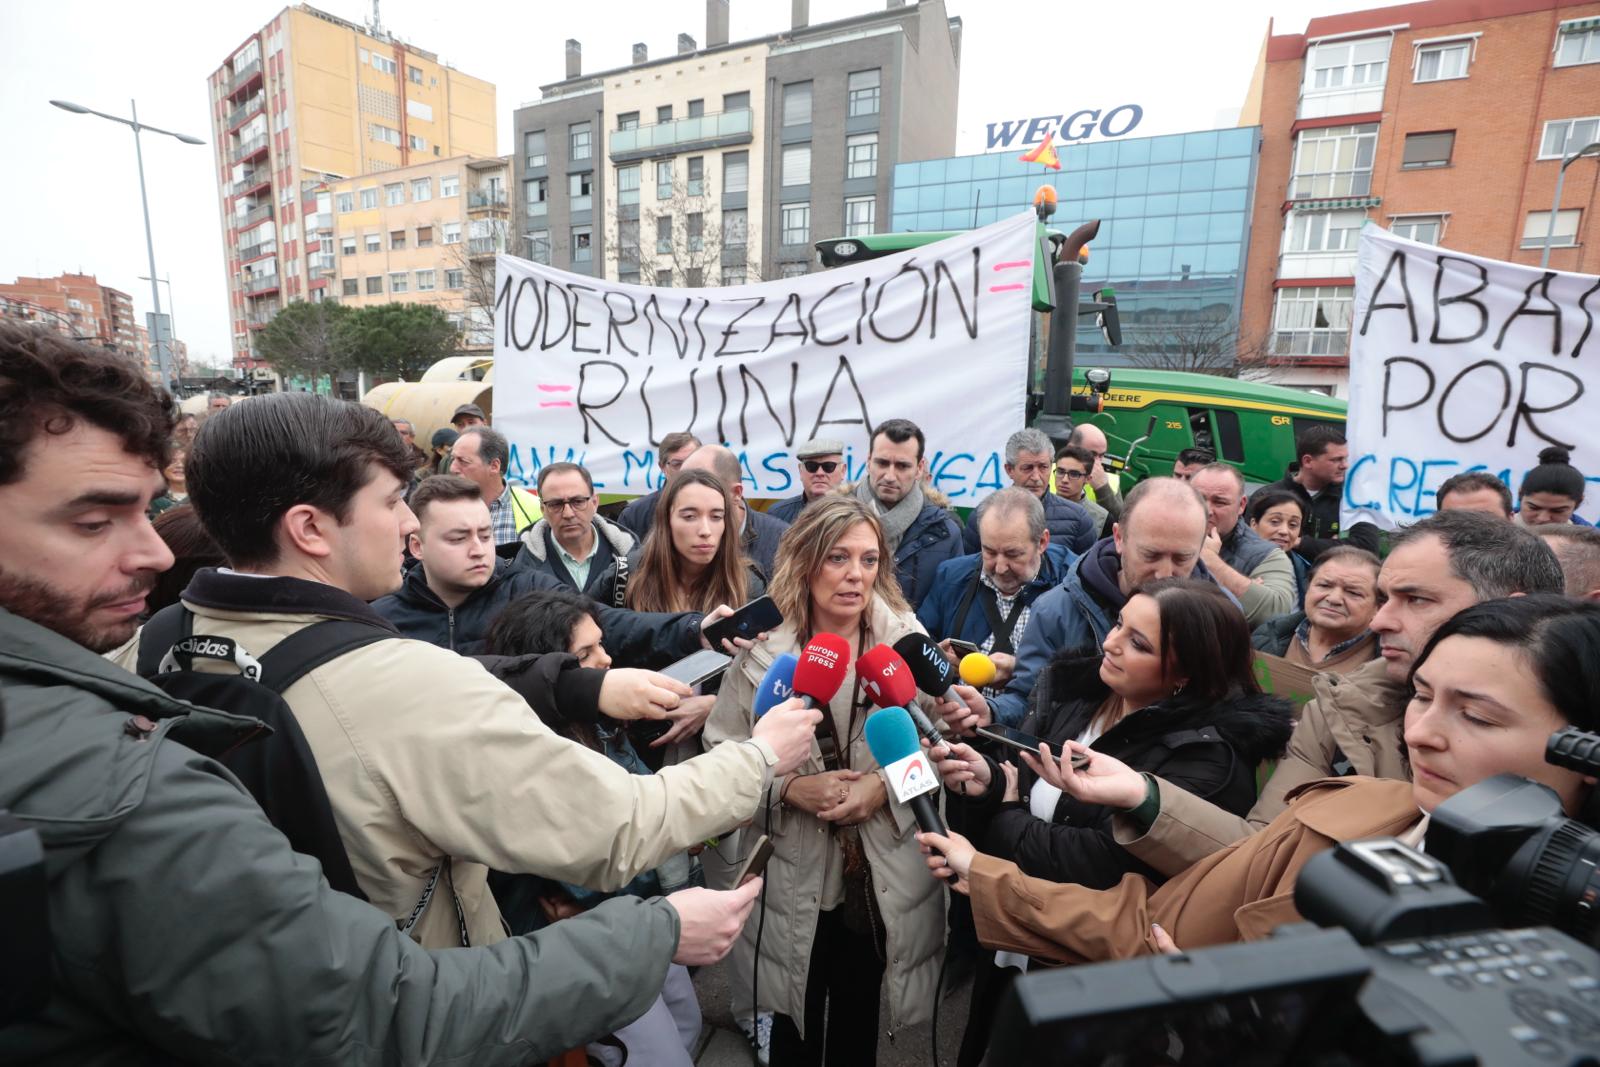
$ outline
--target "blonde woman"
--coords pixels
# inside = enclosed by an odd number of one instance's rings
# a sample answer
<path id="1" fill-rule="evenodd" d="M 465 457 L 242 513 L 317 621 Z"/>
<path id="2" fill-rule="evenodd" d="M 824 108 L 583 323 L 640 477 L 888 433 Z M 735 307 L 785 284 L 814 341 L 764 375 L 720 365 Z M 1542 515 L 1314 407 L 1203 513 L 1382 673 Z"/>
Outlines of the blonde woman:
<path id="1" fill-rule="evenodd" d="M 833 633 L 850 643 L 852 668 L 829 707 L 818 737 L 827 739 L 795 773 L 774 780 L 754 830 L 741 835 L 747 843 L 759 831 L 774 839 L 764 896 L 735 949 L 736 966 L 748 973 L 760 938 L 755 999 L 774 1012 L 770 1056 L 771 1066 L 872 1064 L 877 1056 L 880 990 L 886 974 L 889 982 L 889 1031 L 926 1020 L 931 1014 L 944 931 L 944 891 L 928 884 L 913 836 L 917 827 L 909 809 L 892 798 L 863 738 L 863 724 L 871 708 L 855 678 L 852 663 L 861 652 L 921 628 L 899 589 L 877 516 L 856 497 L 832 496 L 814 501 L 781 537 L 769 592 L 786 621 L 767 641 L 742 652 L 727 673 L 705 731 L 707 745 L 751 736 L 753 695 L 772 660 L 787 652 L 799 652 L 816 633 Z M 922 698 L 931 715 L 966 719 L 968 708 Z M 983 704 L 975 692 L 964 696 L 975 710 Z"/>

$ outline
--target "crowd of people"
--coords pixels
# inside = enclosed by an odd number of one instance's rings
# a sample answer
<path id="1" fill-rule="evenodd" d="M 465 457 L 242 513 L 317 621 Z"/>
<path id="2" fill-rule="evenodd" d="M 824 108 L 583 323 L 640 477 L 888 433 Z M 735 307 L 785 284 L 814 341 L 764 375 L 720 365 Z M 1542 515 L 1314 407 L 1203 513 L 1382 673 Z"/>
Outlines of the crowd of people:
<path id="1" fill-rule="evenodd" d="M 549 463 L 530 487 L 508 481 L 509 442 L 470 404 L 421 448 L 413 425 L 359 405 L 306 394 L 262 396 L 179 420 L 169 398 L 113 353 L 0 323 L 0 805 L 38 829 L 47 850 L 53 962 L 44 1012 L 0 1028 L 0 1061 L 75 1063 L 136 1061 L 689 1064 L 703 1025 L 691 969 L 729 958 L 731 1007 L 761 1064 L 873 1064 L 880 1037 L 929 1020 L 940 997 L 971 982 L 959 1064 L 983 1063 L 999 999 L 1018 972 L 1259 937 L 1295 917 L 1291 888 L 1304 861 L 1341 840 L 1421 834 L 1435 805 L 1485 776 L 1510 771 L 1549 785 L 1576 814 L 1596 783 L 1543 763 L 1544 736 L 1563 725 L 1595 729 L 1600 652 L 1600 533 L 1574 519 L 1586 484 L 1563 449 L 1547 449 L 1515 493 L 1486 471 L 1456 476 L 1438 490 L 1438 512 L 1390 536 L 1338 519 L 1349 448 L 1335 427 L 1306 429 L 1284 480 L 1250 491 L 1238 469 L 1197 447 L 1123 493 L 1100 428 L 1085 422 L 1059 448 L 1036 429 L 1013 433 L 1002 457 L 1009 482 L 962 519 L 929 479 L 924 429 L 897 417 L 872 428 L 861 478 L 850 481 L 844 441 L 818 438 L 795 448 L 798 494 L 766 506 L 749 498 L 736 454 L 684 432 L 659 444 L 660 487 L 613 514 L 581 464 Z M 875 691 L 855 674 L 858 656 L 921 633 L 953 663 L 982 652 L 994 678 L 917 697 L 944 740 L 931 748 L 949 832 L 926 834 L 883 776 L 864 735 Z M 829 700 L 788 699 L 756 714 L 770 673 L 826 633 L 849 649 L 842 684 Z M 783 620 L 761 635 L 719 640 L 725 671 L 693 687 L 662 670 L 711 646 L 707 629 L 763 596 Z M 1261 689 L 1260 657 L 1278 657 L 1312 674 L 1304 706 Z M 975 731 L 1008 724 L 1043 743 L 1020 755 Z M 740 880 L 760 836 L 774 846 L 761 876 Z"/>

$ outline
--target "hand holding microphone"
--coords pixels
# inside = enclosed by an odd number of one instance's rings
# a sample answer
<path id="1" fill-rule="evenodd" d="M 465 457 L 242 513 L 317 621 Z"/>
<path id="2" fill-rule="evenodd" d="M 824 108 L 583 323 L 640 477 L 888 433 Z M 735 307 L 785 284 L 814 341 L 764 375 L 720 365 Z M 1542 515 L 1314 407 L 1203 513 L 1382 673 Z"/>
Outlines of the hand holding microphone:
<path id="1" fill-rule="evenodd" d="M 961 675 L 951 666 L 936 643 L 922 633 L 910 633 L 895 643 L 894 650 L 908 665 L 918 689 L 938 700 L 937 713 L 953 733 L 971 736 L 977 728 L 993 721 L 987 701 L 972 686 L 988 684 L 985 677 L 992 681 L 993 663 L 981 653 L 973 653 L 963 658 Z M 958 684 L 958 678 L 968 684 Z"/>

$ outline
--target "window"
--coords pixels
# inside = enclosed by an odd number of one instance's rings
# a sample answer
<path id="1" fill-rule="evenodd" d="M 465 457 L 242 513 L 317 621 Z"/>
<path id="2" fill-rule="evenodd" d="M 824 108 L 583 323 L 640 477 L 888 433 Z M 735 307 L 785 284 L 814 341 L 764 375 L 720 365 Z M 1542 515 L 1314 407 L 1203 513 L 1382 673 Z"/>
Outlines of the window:
<path id="1" fill-rule="evenodd" d="M 543 167 L 547 165 L 547 151 L 545 130 L 525 132 L 524 140 L 525 165 L 529 168 Z"/>
<path id="2" fill-rule="evenodd" d="M 750 95 L 748 91 L 724 94 L 721 107 L 724 112 L 750 109 Z"/>
<path id="3" fill-rule="evenodd" d="M 704 275 L 703 268 L 699 267 L 691 267 L 686 270 L 686 285 L 690 288 L 699 288 L 703 287 L 704 281 Z"/>
<path id="4" fill-rule="evenodd" d="M 673 221 L 671 217 L 663 215 L 656 218 L 656 250 L 658 254 L 671 253 L 673 244 Z"/>
<path id="5" fill-rule="evenodd" d="M 657 123 L 664 123 L 672 120 L 673 116 L 673 108 L 671 104 L 659 106 L 657 110 Z"/>
<path id="6" fill-rule="evenodd" d="M 619 271 L 618 278 L 619 283 L 633 285 L 641 285 L 641 275 L 638 269 L 629 270 Z"/>
<path id="7" fill-rule="evenodd" d="M 805 204 L 782 205 L 781 225 L 782 241 L 783 245 L 801 245 L 809 243 L 810 223 L 810 206 Z"/>
<path id="8" fill-rule="evenodd" d="M 409 288 L 409 282 L 408 275 L 403 272 L 398 272 L 389 274 L 389 286 L 391 294 L 397 294 L 406 293 Z"/>
<path id="9" fill-rule="evenodd" d="M 443 227 L 443 232 L 442 243 L 445 245 L 451 245 L 460 243 L 461 239 L 461 223 L 446 223 Z"/>
<path id="10" fill-rule="evenodd" d="M 729 210 L 722 213 L 722 248 L 727 249 L 742 249 L 746 247 L 748 239 L 748 216 L 746 210 Z"/>
<path id="11" fill-rule="evenodd" d="M 378 70 L 383 73 L 391 75 L 397 73 L 397 65 L 394 60 L 380 55 L 374 52 L 371 57 L 371 61 L 373 68 Z"/>
<path id="12" fill-rule="evenodd" d="M 1443 217 L 1438 215 L 1424 216 L 1420 215 L 1392 219 L 1389 228 L 1394 235 L 1427 244 L 1436 245 L 1440 243 L 1443 230 Z"/>
<path id="13" fill-rule="evenodd" d="M 796 262 L 783 262 L 779 266 L 779 277 L 783 279 L 790 279 L 804 276 L 807 272 L 807 263 L 802 261 Z"/>
<path id="14" fill-rule="evenodd" d="M 592 206 L 592 172 L 569 174 L 569 206 L 572 211 L 590 210 Z"/>
<path id="15" fill-rule="evenodd" d="M 390 232 L 390 250 L 404 250 L 407 246 L 407 240 L 406 231 L 402 229 Z"/>
<path id="16" fill-rule="evenodd" d="M 384 186 L 386 206 L 399 206 L 405 204 L 405 187 L 403 183 L 395 183 Z"/>
<path id="17" fill-rule="evenodd" d="M 1356 251 L 1359 234 L 1366 218 L 1365 211 L 1321 212 L 1312 211 L 1292 212 L 1285 228 L 1284 253 Z"/>
<path id="18" fill-rule="evenodd" d="M 686 196 L 696 197 L 704 195 L 705 191 L 704 172 L 704 157 L 697 156 L 688 158 L 688 178 L 686 190 Z"/>
<path id="19" fill-rule="evenodd" d="M 383 286 L 383 280 L 382 276 L 370 276 L 365 279 L 366 283 L 366 295 L 382 295 L 384 291 Z"/>
<path id="20" fill-rule="evenodd" d="M 375 253 L 381 251 L 381 234 L 369 233 L 364 235 L 364 245 L 366 253 Z"/>
<path id="21" fill-rule="evenodd" d="M 1564 209 L 1556 213 L 1553 232 L 1551 226 L 1551 213 L 1547 211 L 1535 211 L 1528 214 L 1521 244 L 1521 248 L 1544 248 L 1548 240 L 1549 247 L 1576 247 L 1581 211 L 1577 209 Z"/>
<path id="22" fill-rule="evenodd" d="M 357 251 L 357 238 L 354 236 L 341 236 L 340 240 L 341 244 L 341 255 L 354 255 Z"/>
<path id="23" fill-rule="evenodd" d="M 746 278 L 746 267 L 742 265 L 726 266 L 721 271 L 720 285 L 726 287 L 736 286 L 745 284 Z"/>
<path id="24" fill-rule="evenodd" d="M 423 73 L 421 69 L 415 66 L 408 65 L 407 70 L 408 78 L 411 83 L 419 85 L 423 85 Z"/>
<path id="25" fill-rule="evenodd" d="M 812 113 L 812 82 L 802 82 L 784 86 L 783 95 L 783 126 L 791 126 L 811 123 Z"/>
<path id="26" fill-rule="evenodd" d="M 413 202 L 424 202 L 432 199 L 432 180 L 429 178 L 413 179 L 411 186 L 411 194 Z"/>
<path id="27" fill-rule="evenodd" d="M 875 229 L 875 212 L 876 198 L 871 196 L 849 198 L 845 199 L 845 236 L 871 235 Z"/>
<path id="28" fill-rule="evenodd" d="M 373 187 L 360 190 L 360 202 L 362 210 L 374 209 L 378 207 L 378 189 Z"/>
<path id="29" fill-rule="evenodd" d="M 848 75 L 848 107 L 847 114 L 851 117 L 878 114 L 880 109 L 880 70 L 854 72 Z"/>
<path id="30" fill-rule="evenodd" d="M 336 210 L 340 213 L 348 213 L 354 210 L 354 195 L 348 192 L 338 193 L 336 199 Z"/>
<path id="31" fill-rule="evenodd" d="M 748 191 L 749 155 L 747 151 L 724 153 L 722 157 L 723 164 L 722 185 L 723 193 L 744 193 Z"/>
<path id="32" fill-rule="evenodd" d="M 701 117 L 705 114 L 704 104 L 704 98 L 687 101 L 687 118 L 693 118 Z"/>
<path id="33" fill-rule="evenodd" d="M 1600 24 L 1593 19 L 1580 19 L 1563 23 L 1558 30 L 1555 66 L 1566 66 L 1585 63 L 1600 62 Z"/>
<path id="34" fill-rule="evenodd" d="M 1465 78 L 1468 73 L 1474 43 L 1471 39 L 1418 47 L 1417 51 L 1414 81 L 1423 82 Z"/>
<path id="35" fill-rule="evenodd" d="M 1588 117 L 1546 122 L 1538 159 L 1563 159 L 1584 147 L 1600 139 L 1600 118 Z"/>
<path id="36" fill-rule="evenodd" d="M 1343 355 L 1347 350 L 1349 329 L 1353 306 L 1353 286 L 1321 286 L 1283 288 L 1277 292 L 1274 348 L 1275 354 L 1306 356 Z"/>
<path id="37" fill-rule="evenodd" d="M 420 136 L 416 135 L 409 135 L 408 142 L 410 149 L 414 151 L 425 151 L 428 146 L 426 140 Z"/>
<path id="38" fill-rule="evenodd" d="M 640 259 L 641 244 L 640 223 L 638 219 L 627 219 L 618 221 L 618 252 L 619 270 L 626 269 L 637 270 Z"/>
<path id="39" fill-rule="evenodd" d="M 1455 130 L 1437 132 L 1406 134 L 1401 168 L 1406 169 L 1421 169 L 1448 165 L 1452 154 Z"/>
<path id="40" fill-rule="evenodd" d="M 451 174 L 440 177 L 440 198 L 453 198 L 459 196 L 459 174 Z"/>
<path id="41" fill-rule="evenodd" d="M 846 178 L 873 178 L 877 173 L 878 133 L 870 133 L 847 137 L 846 144 L 847 167 Z"/>
<path id="42" fill-rule="evenodd" d="M 432 226 L 418 226 L 416 232 L 416 248 L 423 248 L 432 247 L 434 243 L 433 230 Z"/>
<path id="43" fill-rule="evenodd" d="M 548 230 L 536 230 L 525 234 L 525 239 L 528 250 L 528 259 L 549 266 L 551 258 L 551 242 Z"/>
<path id="44" fill-rule="evenodd" d="M 352 278 L 342 279 L 342 296 L 347 297 L 354 297 L 360 295 L 360 283 L 359 279 Z"/>
<path id="45" fill-rule="evenodd" d="M 586 263 L 592 261 L 592 232 L 590 226 L 573 227 L 571 233 L 572 247 L 571 263 Z"/>
<path id="46" fill-rule="evenodd" d="M 1322 43 L 1314 46 L 1307 60 L 1307 90 L 1313 92 L 1379 86 L 1385 82 L 1387 61 L 1392 39 L 1388 36 L 1364 40 Z"/>
<path id="47" fill-rule="evenodd" d="M 592 158 L 592 137 L 591 124 L 586 121 L 580 123 L 570 124 L 569 129 L 569 160 L 575 161 L 586 160 Z"/>
<path id="48" fill-rule="evenodd" d="M 1371 174 L 1378 128 L 1376 124 L 1304 130 L 1299 135 L 1295 155 L 1294 175 L 1290 185 L 1289 198 L 1357 196 L 1368 196 L 1371 186 Z"/>
<path id="49" fill-rule="evenodd" d="M 640 123 L 640 114 L 637 110 L 632 112 L 620 113 L 617 117 L 617 129 L 625 131 L 637 129 Z"/>
<path id="50" fill-rule="evenodd" d="M 810 184 L 811 148 L 809 144 L 784 146 L 782 154 L 781 171 L 781 186 L 802 186 Z"/>
<path id="51" fill-rule="evenodd" d="M 692 212 L 687 215 L 686 222 L 687 247 L 690 252 L 698 252 L 703 250 L 704 214 L 700 212 Z"/>
<path id="52" fill-rule="evenodd" d="M 667 288 L 672 287 L 673 283 L 672 271 L 668 269 L 656 271 L 656 278 L 655 283 L 657 287 Z"/>
<path id="53" fill-rule="evenodd" d="M 529 180 L 524 182 L 525 198 L 525 213 L 531 217 L 544 217 L 548 212 L 548 179 L 540 178 Z"/>
<path id="54" fill-rule="evenodd" d="M 416 271 L 416 287 L 418 291 L 432 291 L 436 289 L 435 278 L 435 270 L 420 270 Z"/>
<path id="55" fill-rule="evenodd" d="M 445 273 L 445 284 L 447 289 L 458 290 L 464 288 L 464 272 L 460 269 L 447 269 Z"/>
<path id="56" fill-rule="evenodd" d="M 640 198 L 641 166 L 635 165 L 617 168 L 618 201 L 619 205 L 638 205 Z"/>
<path id="57" fill-rule="evenodd" d="M 672 197 L 673 175 L 673 164 L 671 160 L 657 161 L 656 168 L 657 200 L 667 200 Z"/>
<path id="58" fill-rule="evenodd" d="M 398 130 L 384 125 L 374 123 L 369 125 L 369 135 L 372 140 L 396 146 L 400 145 L 401 137 Z"/>

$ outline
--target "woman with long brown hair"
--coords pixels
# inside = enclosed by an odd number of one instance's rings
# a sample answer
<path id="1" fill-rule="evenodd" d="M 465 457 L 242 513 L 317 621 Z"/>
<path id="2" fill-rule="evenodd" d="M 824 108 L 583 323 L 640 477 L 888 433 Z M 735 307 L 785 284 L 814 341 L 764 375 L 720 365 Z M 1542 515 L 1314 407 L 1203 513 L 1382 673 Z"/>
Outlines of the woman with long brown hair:
<path id="1" fill-rule="evenodd" d="M 635 572 L 627 582 L 626 607 L 636 611 L 678 612 L 689 611 L 709 612 L 721 605 L 739 607 L 761 592 L 751 588 L 760 581 L 741 554 L 734 502 L 726 487 L 709 471 L 681 471 L 662 492 L 650 530 L 641 547 Z"/>
<path id="2" fill-rule="evenodd" d="M 928 884 L 917 849 L 910 847 L 916 820 L 891 794 L 862 736 L 869 705 L 852 667 L 862 651 L 922 629 L 900 591 L 878 516 L 857 498 L 839 495 L 812 502 L 781 538 L 769 592 L 785 621 L 767 640 L 743 651 L 727 672 L 705 732 L 707 744 L 742 740 L 752 735 L 754 695 L 767 668 L 785 652 L 799 652 L 817 633 L 833 633 L 849 642 L 851 667 L 818 728 L 828 753 L 773 781 L 756 827 L 774 840 L 764 895 L 734 951 L 736 971 L 755 968 L 757 1008 L 774 1011 L 770 1057 L 771 1066 L 871 1064 L 877 1060 L 880 989 L 887 974 L 890 1032 L 930 1017 L 944 932 L 943 891 Z M 955 707 L 920 697 L 933 718 Z"/>

